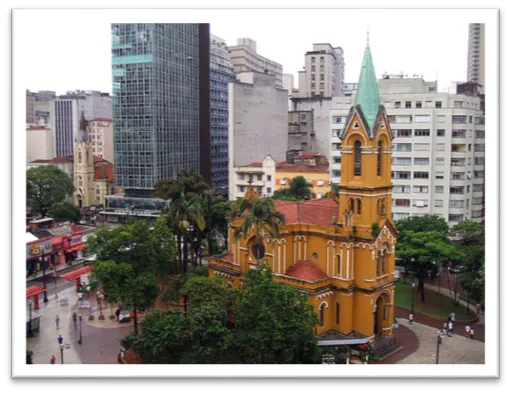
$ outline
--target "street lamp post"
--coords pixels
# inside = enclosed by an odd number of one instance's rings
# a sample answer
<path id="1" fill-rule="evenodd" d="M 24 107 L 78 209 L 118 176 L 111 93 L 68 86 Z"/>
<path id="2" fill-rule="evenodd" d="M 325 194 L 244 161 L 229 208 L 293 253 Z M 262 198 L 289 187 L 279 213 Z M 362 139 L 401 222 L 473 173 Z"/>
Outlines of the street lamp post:
<path id="1" fill-rule="evenodd" d="M 29 304 L 29 326 L 28 335 L 31 336 L 32 336 L 33 332 L 32 331 L 32 300 L 31 298 L 28 300 Z"/>
<path id="2" fill-rule="evenodd" d="M 64 364 L 64 357 L 63 353 L 64 349 L 64 344 L 60 344 L 61 356 L 61 364 Z"/>
<path id="3" fill-rule="evenodd" d="M 436 364 L 439 364 L 439 351 L 440 345 L 442 341 L 441 334 L 441 332 L 437 332 L 437 343 L 436 360 Z"/>
<path id="4" fill-rule="evenodd" d="M 57 276 L 56 263 L 54 266 L 55 285 L 55 298 L 58 299 L 57 281 Z"/>
<path id="5" fill-rule="evenodd" d="M 79 314 L 80 328 L 80 334 L 79 343 L 81 346 L 82 342 L 82 322 L 83 318 L 81 313 Z"/>
<path id="6" fill-rule="evenodd" d="M 43 256 L 39 257 L 39 260 L 42 265 L 43 269 L 43 285 L 45 290 L 44 293 L 44 303 L 46 303 L 48 302 L 47 293 L 46 288 L 47 290 L 46 283 L 46 269 L 45 265 L 46 259 L 43 253 Z"/>
<path id="7" fill-rule="evenodd" d="M 411 312 L 413 316 L 414 313 L 414 306 L 415 290 L 415 283 L 412 283 L 412 307 Z"/>

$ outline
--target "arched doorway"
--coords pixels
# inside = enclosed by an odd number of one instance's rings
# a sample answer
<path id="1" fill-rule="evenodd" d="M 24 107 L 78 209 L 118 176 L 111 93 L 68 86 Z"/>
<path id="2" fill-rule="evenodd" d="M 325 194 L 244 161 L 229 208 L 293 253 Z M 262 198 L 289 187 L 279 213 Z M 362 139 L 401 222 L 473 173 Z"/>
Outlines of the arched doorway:
<path id="1" fill-rule="evenodd" d="M 390 302 L 389 301 L 389 297 L 387 293 L 381 293 L 377 299 L 374 306 L 374 330 L 373 332 L 375 336 L 383 336 L 388 335 L 390 331 L 389 327 L 393 324 L 389 314 L 389 307 L 387 306 Z"/>

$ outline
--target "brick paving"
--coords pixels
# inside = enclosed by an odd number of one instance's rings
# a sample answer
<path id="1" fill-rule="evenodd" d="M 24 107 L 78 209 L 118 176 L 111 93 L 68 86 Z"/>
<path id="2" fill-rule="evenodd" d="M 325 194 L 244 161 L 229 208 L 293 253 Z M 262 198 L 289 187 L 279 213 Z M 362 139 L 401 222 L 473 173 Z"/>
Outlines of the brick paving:
<path id="1" fill-rule="evenodd" d="M 419 341 L 417 335 L 410 329 L 404 326 L 400 324 L 397 330 L 397 342 L 398 346 L 402 347 L 400 350 L 392 354 L 375 363 L 377 364 L 394 364 L 412 354 L 418 349 L 419 345 Z"/>
<path id="2" fill-rule="evenodd" d="M 455 334 L 451 337 L 443 336 L 440 346 L 439 357 L 439 364 L 485 364 L 485 351 L 484 342 L 463 337 Z M 398 322 L 404 327 L 414 332 L 419 341 L 419 345 L 416 351 L 402 359 L 398 360 L 397 364 L 436 364 L 437 333 L 438 329 L 419 323 L 409 325 L 406 319 L 398 318 Z"/>

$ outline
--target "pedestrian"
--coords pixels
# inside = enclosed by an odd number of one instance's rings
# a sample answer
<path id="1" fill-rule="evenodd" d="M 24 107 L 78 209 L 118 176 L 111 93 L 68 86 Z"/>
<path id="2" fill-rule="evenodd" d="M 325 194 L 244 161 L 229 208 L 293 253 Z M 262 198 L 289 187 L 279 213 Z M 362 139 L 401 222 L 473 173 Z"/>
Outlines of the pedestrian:
<path id="1" fill-rule="evenodd" d="M 455 321 L 455 315 L 454 311 L 451 315 L 452 317 L 452 321 Z"/>
<path id="2" fill-rule="evenodd" d="M 473 341 L 474 335 L 474 330 L 471 326 L 470 328 L 470 337 Z"/>
<path id="3" fill-rule="evenodd" d="M 76 311 L 74 311 L 72 317 L 73 317 L 73 321 L 76 328 L 77 320 L 77 315 Z"/>
<path id="4" fill-rule="evenodd" d="M 477 314 L 480 314 L 481 306 L 478 302 L 476 305 L 476 308 Z"/>
<path id="5" fill-rule="evenodd" d="M 59 335 L 58 340 L 59 344 L 62 344 L 63 343 L 63 339 L 62 335 Z"/>
<path id="6" fill-rule="evenodd" d="M 448 336 L 451 337 L 453 333 L 453 324 L 451 320 L 448 324 Z"/>
<path id="7" fill-rule="evenodd" d="M 50 364 L 56 364 L 56 359 L 55 355 L 52 355 L 51 359 L 50 360 Z"/>
<path id="8" fill-rule="evenodd" d="M 444 322 L 443 324 L 442 335 L 446 335 L 447 333 L 447 322 Z"/>
<path id="9" fill-rule="evenodd" d="M 413 324 L 413 321 L 414 317 L 413 313 L 410 313 L 409 316 L 409 324 Z"/>
<path id="10" fill-rule="evenodd" d="M 80 307 L 83 306 L 83 294 L 84 293 L 80 292 L 79 291 L 78 296 Z"/>
<path id="11" fill-rule="evenodd" d="M 452 314 L 449 314 L 448 319 L 447 317 L 447 321 L 448 323 L 452 321 Z"/>
<path id="12" fill-rule="evenodd" d="M 121 348 L 119 353 L 118 356 L 118 361 L 119 363 L 123 363 L 123 362 L 126 357 L 125 351 Z"/>
<path id="13" fill-rule="evenodd" d="M 470 330 L 471 330 L 469 325 L 467 324 L 465 327 L 465 335 L 468 339 L 470 335 Z"/>
<path id="14" fill-rule="evenodd" d="M 58 314 L 57 314 L 55 319 L 56 325 L 56 329 L 59 330 L 60 318 Z"/>

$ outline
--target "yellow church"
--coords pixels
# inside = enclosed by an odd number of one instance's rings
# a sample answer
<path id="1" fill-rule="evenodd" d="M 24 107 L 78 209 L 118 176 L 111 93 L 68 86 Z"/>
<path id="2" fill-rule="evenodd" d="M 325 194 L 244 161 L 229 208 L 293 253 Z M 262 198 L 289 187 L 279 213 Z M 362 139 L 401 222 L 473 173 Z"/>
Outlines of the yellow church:
<path id="1" fill-rule="evenodd" d="M 275 208 L 285 216 L 285 224 L 280 227 L 280 238 L 272 241 L 266 240 L 265 257 L 277 282 L 294 287 L 308 295 L 309 303 L 313 305 L 320 321 L 317 331 L 318 345 L 346 345 L 388 341 L 393 335 L 395 285 L 394 281 L 396 230 L 391 218 L 392 194 L 391 172 L 392 138 L 384 107 L 380 103 L 378 86 L 368 43 L 365 51 L 356 98 L 341 136 L 341 181 L 339 185 L 339 196 L 300 202 L 275 201 Z M 256 266 L 256 259 L 251 250 L 252 235 L 234 242 L 233 229 L 237 224 L 236 220 L 229 229 L 228 254 L 221 257 L 212 257 L 209 262 L 210 276 L 219 276 L 231 282 L 234 287 L 242 287 L 243 273 Z"/>

